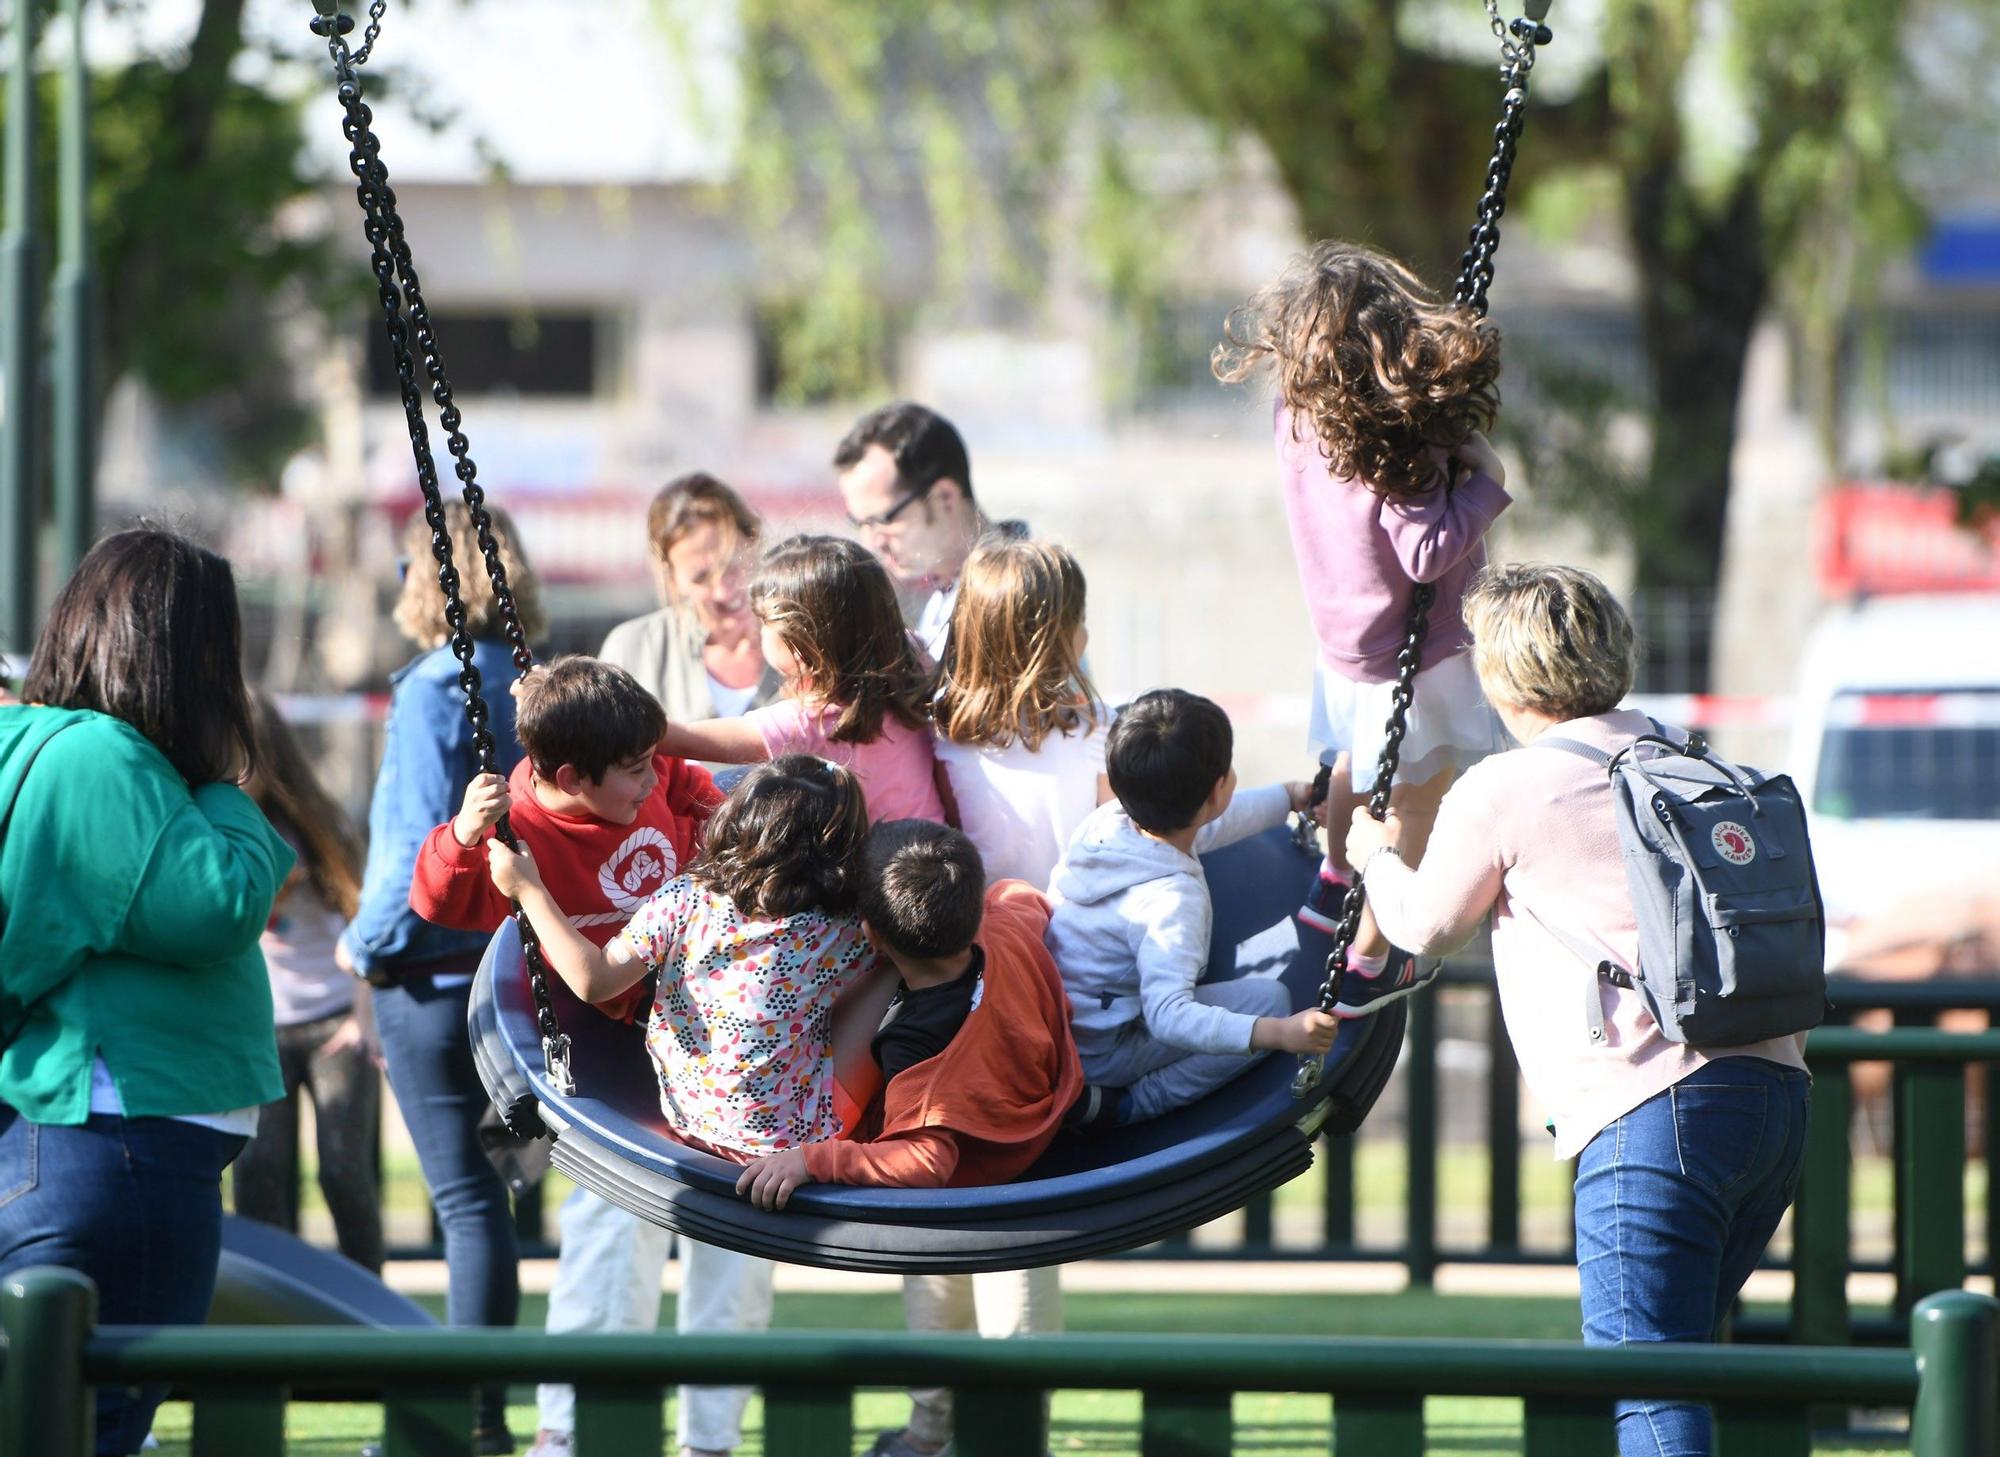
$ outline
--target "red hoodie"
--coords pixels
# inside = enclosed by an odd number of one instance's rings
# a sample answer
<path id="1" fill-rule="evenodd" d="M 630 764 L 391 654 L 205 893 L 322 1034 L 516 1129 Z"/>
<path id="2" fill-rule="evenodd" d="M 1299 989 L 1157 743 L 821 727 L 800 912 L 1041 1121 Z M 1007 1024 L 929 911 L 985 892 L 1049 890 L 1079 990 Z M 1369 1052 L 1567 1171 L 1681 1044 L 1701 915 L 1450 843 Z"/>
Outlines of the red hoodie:
<path id="1" fill-rule="evenodd" d="M 549 811 L 535 798 L 532 766 L 524 759 L 510 775 L 511 822 L 522 844 L 530 851 L 552 896 L 580 932 L 600 947 L 609 940 L 651 895 L 680 873 L 695 856 L 703 826 L 723 797 L 706 770 L 679 758 L 657 754 L 652 762 L 659 781 L 631 825 L 617 825 L 592 817 L 574 817 Z M 511 913 L 510 903 L 491 882 L 485 845 L 490 829 L 473 848 L 460 845 L 449 822 L 432 829 L 418 853 L 410 894 L 411 907 L 427 921 L 461 930 L 496 930 Z M 618 1016 L 630 1011 L 622 998 L 599 1008 Z"/>

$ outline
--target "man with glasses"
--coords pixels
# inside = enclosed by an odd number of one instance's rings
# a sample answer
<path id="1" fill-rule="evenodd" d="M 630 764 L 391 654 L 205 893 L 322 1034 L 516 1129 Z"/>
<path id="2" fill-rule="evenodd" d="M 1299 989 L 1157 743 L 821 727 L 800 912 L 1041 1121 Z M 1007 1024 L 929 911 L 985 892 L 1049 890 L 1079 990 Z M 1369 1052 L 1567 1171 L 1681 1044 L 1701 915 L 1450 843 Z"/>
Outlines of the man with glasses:
<path id="1" fill-rule="evenodd" d="M 956 594 L 958 575 L 975 542 L 989 527 L 972 495 L 969 460 L 961 435 L 947 419 L 919 403 L 900 401 L 877 408 L 857 422 L 837 448 L 833 461 L 845 509 L 860 541 L 878 556 L 900 587 L 922 598 L 913 628 L 934 661 L 941 655 Z M 1012 534 L 1025 534 L 1022 523 L 1005 521 L 994 528 Z"/>

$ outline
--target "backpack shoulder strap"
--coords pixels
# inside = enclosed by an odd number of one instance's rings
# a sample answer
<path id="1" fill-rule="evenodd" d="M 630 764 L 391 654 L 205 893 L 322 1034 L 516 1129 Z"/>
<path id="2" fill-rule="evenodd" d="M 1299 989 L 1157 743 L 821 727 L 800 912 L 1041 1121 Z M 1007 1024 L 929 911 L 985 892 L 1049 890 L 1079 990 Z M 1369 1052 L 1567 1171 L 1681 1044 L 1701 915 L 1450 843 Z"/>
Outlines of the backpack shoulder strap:
<path id="1" fill-rule="evenodd" d="M 1548 748 L 1566 752 L 1585 758 L 1603 768 L 1610 768 L 1614 757 L 1605 751 L 1572 739 L 1543 736 L 1533 740 L 1529 748 Z"/>

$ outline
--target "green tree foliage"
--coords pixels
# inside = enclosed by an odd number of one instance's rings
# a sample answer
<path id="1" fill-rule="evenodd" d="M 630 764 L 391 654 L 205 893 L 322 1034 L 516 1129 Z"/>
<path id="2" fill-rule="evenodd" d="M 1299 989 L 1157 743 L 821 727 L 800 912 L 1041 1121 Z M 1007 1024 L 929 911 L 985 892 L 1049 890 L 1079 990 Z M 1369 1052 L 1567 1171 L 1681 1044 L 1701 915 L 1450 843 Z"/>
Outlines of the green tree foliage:
<path id="1" fill-rule="evenodd" d="M 1105 213 L 1132 207 L 1156 239 L 1159 202 L 1137 178 L 1129 144 L 1147 129 L 1194 117 L 1225 144 L 1251 137 L 1266 150 L 1309 235 L 1365 236 L 1406 256 L 1433 277 L 1451 277 L 1491 140 L 1497 99 L 1482 10 L 1470 0 L 1069 0 L 752 0 L 745 7 L 754 125 L 750 155 L 765 192 L 844 220 L 801 277 L 841 275 L 846 308 L 884 276 L 883 210 L 922 198 L 915 215 L 950 245 L 949 228 L 1028 241 L 1024 257 L 1045 258 L 1048 237 L 1003 208 L 1009 227 L 995 230 L 973 202 L 979 177 L 998 168 L 994 196 L 1013 204 L 1044 202 L 1041 228 L 1071 224 L 1060 204 L 1081 136 L 1095 149 L 1090 238 L 1115 292 L 1143 290 L 1147 255 Z M 1642 587 L 1707 587 L 1718 572 L 1744 362 L 1757 321 L 1781 307 L 1797 321 L 1816 401 L 1832 442 L 1834 361 L 1881 258 L 1914 238 L 1922 219 L 1904 176 L 1937 137 L 1909 59 L 1911 38 L 1946 21 L 1990 35 L 1994 14 L 1981 0 L 1612 0 L 1586 11 L 1557 1 L 1550 18 L 1562 50 L 1589 56 L 1586 78 L 1534 104 L 1517 183 L 1529 191 L 1552 178 L 1615 200 L 1630 244 L 1646 364 L 1646 399 L 1622 402 L 1651 415 L 1649 458 L 1636 473 L 1612 466 L 1597 427 L 1618 401 L 1584 371 L 1536 398 L 1565 417 L 1509 423 L 1557 494 L 1631 540 Z"/>
<path id="2" fill-rule="evenodd" d="M 334 255 L 326 236 L 287 214 L 316 197 L 323 181 L 305 167 L 299 101 L 241 78 L 243 0 L 206 0 L 186 49 L 165 57 L 146 56 L 92 76 L 90 210 L 97 295 L 98 383 L 101 396 L 131 376 L 164 405 L 201 424 L 218 449 L 221 468 L 247 481 L 264 481 L 303 438 L 312 417 L 293 391 L 277 333 L 282 316 L 302 309 L 352 305 L 365 278 Z M 43 79 L 43 238 L 53 238 L 56 79 Z"/>

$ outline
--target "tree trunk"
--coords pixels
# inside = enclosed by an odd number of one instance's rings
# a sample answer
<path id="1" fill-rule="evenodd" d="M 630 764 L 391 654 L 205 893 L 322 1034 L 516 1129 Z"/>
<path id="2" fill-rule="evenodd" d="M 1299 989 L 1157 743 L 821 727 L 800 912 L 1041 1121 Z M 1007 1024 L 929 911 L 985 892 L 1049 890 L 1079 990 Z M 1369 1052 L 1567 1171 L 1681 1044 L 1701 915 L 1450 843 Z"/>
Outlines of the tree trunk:
<path id="1" fill-rule="evenodd" d="M 1739 183 L 1720 212 L 1705 212 L 1671 163 L 1650 167 L 1627 180 L 1628 227 L 1639 270 L 1640 321 L 1653 397 L 1653 439 L 1640 520 L 1634 523 L 1637 585 L 1641 591 L 1659 588 L 1713 590 L 1720 571 L 1740 394 L 1751 335 L 1766 303 L 1770 286 L 1757 188 L 1749 181 Z"/>

